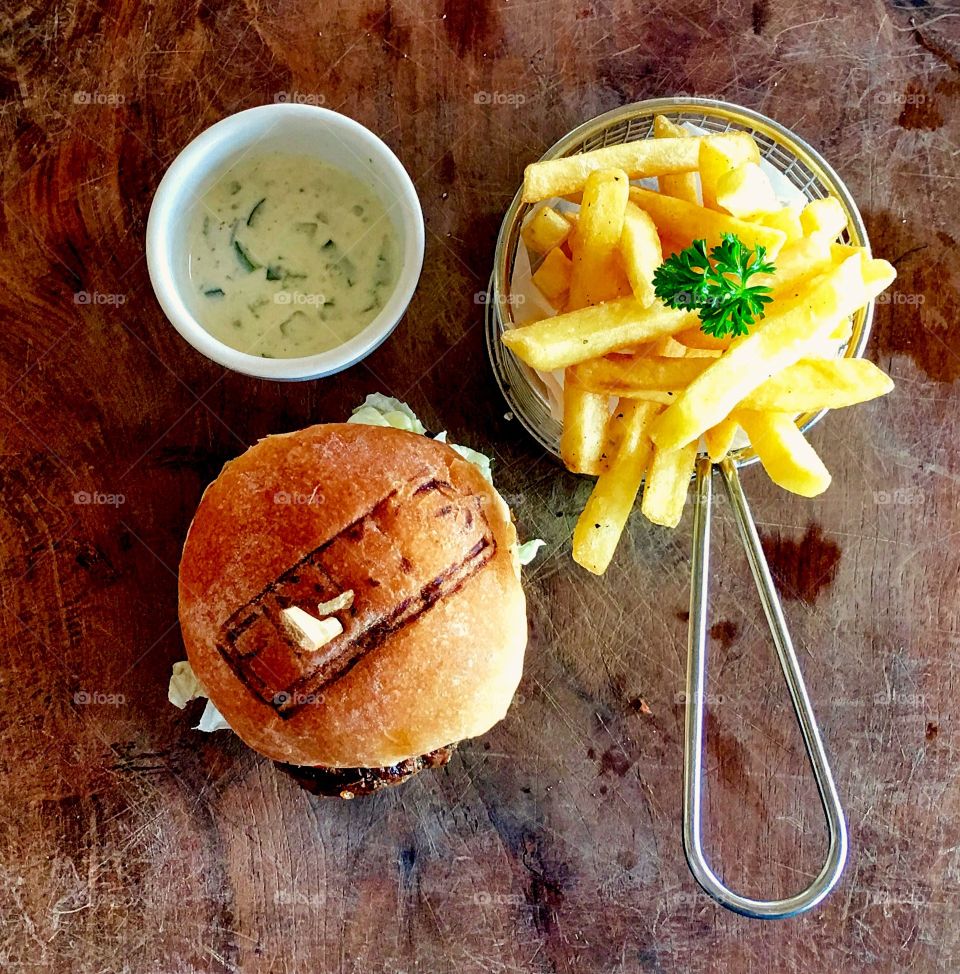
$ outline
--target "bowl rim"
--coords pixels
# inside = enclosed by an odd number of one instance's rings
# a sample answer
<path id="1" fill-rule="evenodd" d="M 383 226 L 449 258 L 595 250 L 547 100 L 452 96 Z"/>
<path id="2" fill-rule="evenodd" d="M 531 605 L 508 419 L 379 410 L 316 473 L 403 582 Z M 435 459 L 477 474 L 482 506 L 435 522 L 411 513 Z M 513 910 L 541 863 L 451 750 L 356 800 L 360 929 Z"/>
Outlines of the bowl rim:
<path id="1" fill-rule="evenodd" d="M 225 368 L 253 377 L 281 381 L 309 380 L 335 374 L 361 361 L 387 339 L 402 319 L 415 292 L 424 263 L 425 229 L 421 205 L 412 178 L 392 150 L 375 133 L 347 115 L 316 105 L 280 102 L 256 106 L 228 115 L 203 130 L 181 149 L 164 173 L 151 202 L 146 231 L 146 253 L 149 278 L 162 311 L 176 330 L 196 351 Z M 274 127 L 289 119 L 343 133 L 392 174 L 400 190 L 393 203 L 379 194 L 388 212 L 397 204 L 404 211 L 395 223 L 405 256 L 394 288 L 382 311 L 356 335 L 333 349 L 307 356 L 284 358 L 266 358 L 234 349 L 209 333 L 191 312 L 177 283 L 170 259 L 175 202 L 191 184 L 199 185 L 223 164 L 210 161 L 216 149 L 231 141 L 235 152 L 249 151 L 258 144 L 268 145 L 272 126 L 262 131 L 263 124 L 273 120 Z"/>
<path id="2" fill-rule="evenodd" d="M 682 112 L 716 117 L 749 126 L 754 133 L 761 134 L 791 152 L 840 202 L 847 220 L 846 230 L 852 244 L 864 247 L 870 255 L 870 242 L 862 216 L 852 194 L 837 172 L 816 149 L 787 127 L 759 112 L 730 102 L 697 96 L 677 96 L 650 99 L 629 103 L 585 121 L 560 138 L 540 158 L 539 162 L 574 154 L 569 150 L 612 125 L 640 117 Z M 512 322 L 512 312 L 506 285 L 512 271 L 513 254 L 508 252 L 512 232 L 528 211 L 541 203 L 529 204 L 522 202 L 522 184 L 506 211 L 498 233 L 486 307 L 486 340 L 488 355 L 496 381 L 511 410 L 531 436 L 558 460 L 559 453 L 519 406 L 498 363 L 500 356 L 512 358 L 525 376 L 526 368 L 500 340 L 506 322 Z M 871 300 L 853 316 L 853 332 L 840 357 L 861 358 L 866 347 L 872 326 L 875 302 Z M 760 461 L 751 447 L 743 447 L 729 454 L 737 467 L 745 467 Z M 798 427 L 804 435 L 830 411 L 825 409 L 797 417 Z M 543 398 L 538 389 L 533 389 L 536 395 Z"/>

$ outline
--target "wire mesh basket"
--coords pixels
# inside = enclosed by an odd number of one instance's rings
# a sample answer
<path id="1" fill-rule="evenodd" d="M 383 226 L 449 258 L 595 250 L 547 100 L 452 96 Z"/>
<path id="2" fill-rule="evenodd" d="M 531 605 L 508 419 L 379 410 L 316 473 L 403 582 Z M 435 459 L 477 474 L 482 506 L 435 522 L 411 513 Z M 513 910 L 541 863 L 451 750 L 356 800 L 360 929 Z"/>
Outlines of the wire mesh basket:
<path id="1" fill-rule="evenodd" d="M 710 533 L 713 467 L 707 455 L 698 456 L 695 469 L 695 496 L 686 695 L 683 797 L 683 846 L 696 882 L 724 907 L 750 917 L 770 919 L 792 916 L 810 909 L 830 892 L 842 873 L 847 853 L 847 833 L 842 808 L 781 606 L 738 475 L 738 469 L 758 460 L 752 448 L 746 446 L 730 454 L 718 467 L 748 559 L 804 741 L 825 814 L 829 847 L 821 871 L 804 891 L 781 899 L 759 900 L 730 891 L 707 862 L 702 843 L 702 759 L 705 712 Z M 866 230 L 853 198 L 836 173 L 816 151 L 780 124 L 754 111 L 731 104 L 700 98 L 654 99 L 629 105 L 598 117 L 574 129 L 543 156 L 544 161 L 615 144 L 652 138 L 654 117 L 661 114 L 677 124 L 688 124 L 707 134 L 738 130 L 752 134 L 761 154 L 807 201 L 832 196 L 839 201 L 847 219 L 842 241 L 870 250 Z M 495 376 L 512 411 L 535 440 L 558 458 L 561 424 L 553 417 L 543 381 L 501 342 L 502 331 L 515 326 L 511 288 L 523 221 L 533 206 L 523 203 L 518 191 L 505 216 L 498 238 L 486 314 L 486 343 Z M 873 313 L 872 301 L 853 316 L 851 336 L 838 354 L 847 357 L 861 357 L 868 339 Z M 805 433 L 828 411 L 800 415 L 795 422 Z"/>
<path id="2" fill-rule="evenodd" d="M 778 123 L 746 108 L 707 99 L 678 98 L 649 100 L 624 106 L 587 122 L 570 132 L 543 155 L 542 160 L 559 158 L 615 144 L 652 138 L 654 117 L 661 114 L 677 124 L 689 124 L 709 134 L 736 130 L 750 133 L 756 141 L 762 158 L 773 166 L 809 201 L 833 195 L 841 204 L 848 222 L 842 240 L 854 246 L 869 247 L 865 226 L 853 198 L 839 176 L 813 148 Z M 498 384 L 518 420 L 543 447 L 559 459 L 560 423 L 553 417 L 542 380 L 500 341 L 501 332 L 515 325 L 511 297 L 512 278 L 524 219 L 536 204 L 523 204 L 519 190 L 505 215 L 497 242 L 486 312 L 486 333 L 488 352 Z M 854 315 L 851 337 L 840 353 L 848 357 L 860 357 L 869 336 L 874 307 L 872 302 Z M 747 446 L 731 454 L 738 467 L 756 462 L 756 454 Z M 806 433 L 828 410 L 801 415 L 796 422 Z"/>

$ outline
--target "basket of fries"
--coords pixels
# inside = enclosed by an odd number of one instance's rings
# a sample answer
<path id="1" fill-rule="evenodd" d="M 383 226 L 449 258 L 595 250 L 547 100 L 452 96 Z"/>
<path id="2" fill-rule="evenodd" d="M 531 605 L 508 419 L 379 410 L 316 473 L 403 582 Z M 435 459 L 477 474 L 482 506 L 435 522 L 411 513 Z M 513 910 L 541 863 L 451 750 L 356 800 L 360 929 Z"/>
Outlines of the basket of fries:
<path id="1" fill-rule="evenodd" d="M 869 334 L 874 300 L 896 276 L 888 262 L 872 258 L 863 220 L 845 184 L 815 150 L 775 121 L 741 107 L 706 99 L 676 98 L 630 104 L 577 127 L 531 166 L 500 227 L 487 310 L 487 345 L 494 372 L 513 413 L 538 442 L 574 472 L 597 478 L 573 536 L 573 559 L 594 574 L 604 573 L 635 503 L 650 522 L 676 527 L 693 483 L 694 515 L 684 774 L 684 848 L 695 879 L 721 904 L 744 915 L 774 919 L 811 909 L 836 885 L 848 845 L 842 809 L 773 581 L 739 480 L 738 469 L 758 461 L 774 483 L 808 498 L 828 489 L 831 474 L 803 435 L 831 409 L 849 406 L 890 392 L 892 380 L 861 356 Z M 710 525 L 713 475 L 717 471 L 731 503 L 823 802 L 830 844 L 822 871 L 806 890 L 781 900 L 756 900 L 729 891 L 704 858 L 700 829 Z"/>

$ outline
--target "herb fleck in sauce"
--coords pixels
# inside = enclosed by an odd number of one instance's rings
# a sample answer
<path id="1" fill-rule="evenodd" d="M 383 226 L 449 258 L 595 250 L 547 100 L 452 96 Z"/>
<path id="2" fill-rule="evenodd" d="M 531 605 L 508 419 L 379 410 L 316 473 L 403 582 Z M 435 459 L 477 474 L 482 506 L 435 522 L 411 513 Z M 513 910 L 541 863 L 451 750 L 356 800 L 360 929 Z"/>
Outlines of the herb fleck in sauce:
<path id="1" fill-rule="evenodd" d="M 192 284 L 191 309 L 206 331 L 233 348 L 264 357 L 298 357 L 333 349 L 356 335 L 377 316 L 393 289 L 398 272 L 398 255 L 393 227 L 380 200 L 370 188 L 350 174 L 311 157 L 277 153 L 242 159 L 203 195 L 192 220 L 189 243 L 189 273 Z"/>

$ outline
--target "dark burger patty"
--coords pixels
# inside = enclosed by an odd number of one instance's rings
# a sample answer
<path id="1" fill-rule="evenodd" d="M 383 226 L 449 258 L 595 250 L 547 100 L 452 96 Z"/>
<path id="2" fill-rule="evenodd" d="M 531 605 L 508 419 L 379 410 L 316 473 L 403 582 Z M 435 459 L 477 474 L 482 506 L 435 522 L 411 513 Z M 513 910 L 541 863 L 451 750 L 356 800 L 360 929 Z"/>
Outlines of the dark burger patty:
<path id="1" fill-rule="evenodd" d="M 277 766 L 292 777 L 306 790 L 315 795 L 348 799 L 373 793 L 385 787 L 398 785 L 424 769 L 440 767 L 448 763 L 457 744 L 451 744 L 414 758 L 405 760 L 393 766 L 380 768 L 333 768 L 322 766 L 300 766 L 277 762 Z"/>

